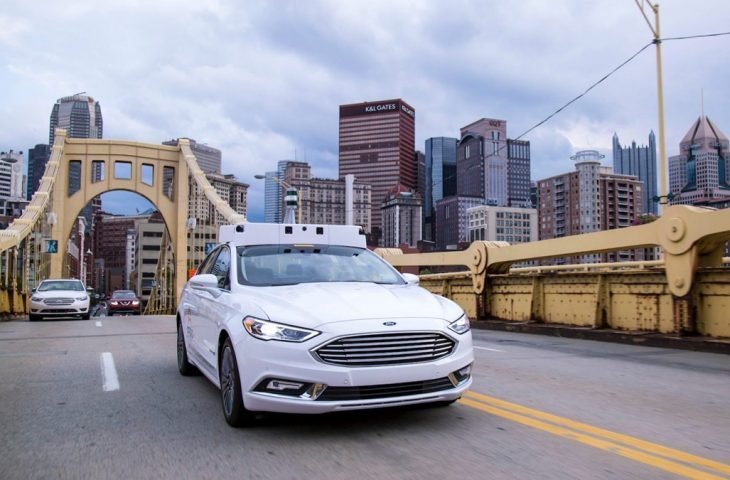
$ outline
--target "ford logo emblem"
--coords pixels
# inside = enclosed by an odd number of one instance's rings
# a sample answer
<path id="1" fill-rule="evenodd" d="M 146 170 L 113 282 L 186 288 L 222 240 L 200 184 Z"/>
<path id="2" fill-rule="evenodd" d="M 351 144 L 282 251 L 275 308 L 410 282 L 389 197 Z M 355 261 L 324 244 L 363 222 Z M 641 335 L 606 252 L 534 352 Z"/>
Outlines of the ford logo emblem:
<path id="1" fill-rule="evenodd" d="M 390 321 L 386 321 L 388 322 L 383 322 L 383 325 L 386 326 L 395 326 L 396 324 L 396 322 Z"/>

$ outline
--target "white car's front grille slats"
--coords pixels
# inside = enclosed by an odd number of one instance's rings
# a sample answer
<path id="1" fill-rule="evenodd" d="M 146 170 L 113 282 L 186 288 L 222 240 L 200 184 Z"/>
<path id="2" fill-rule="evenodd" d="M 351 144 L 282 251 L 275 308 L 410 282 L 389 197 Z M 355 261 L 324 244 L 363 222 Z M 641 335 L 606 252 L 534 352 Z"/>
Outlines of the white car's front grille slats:
<path id="1" fill-rule="evenodd" d="M 74 303 L 74 299 L 72 298 L 65 298 L 58 297 L 54 298 L 46 298 L 44 301 L 45 304 L 50 305 L 70 305 Z"/>
<path id="2" fill-rule="evenodd" d="M 378 366 L 431 361 L 447 356 L 453 351 L 455 344 L 453 340 L 440 333 L 406 333 L 402 333 L 365 335 L 339 338 L 317 349 L 316 353 L 322 361 L 329 364 L 359 366 Z"/>

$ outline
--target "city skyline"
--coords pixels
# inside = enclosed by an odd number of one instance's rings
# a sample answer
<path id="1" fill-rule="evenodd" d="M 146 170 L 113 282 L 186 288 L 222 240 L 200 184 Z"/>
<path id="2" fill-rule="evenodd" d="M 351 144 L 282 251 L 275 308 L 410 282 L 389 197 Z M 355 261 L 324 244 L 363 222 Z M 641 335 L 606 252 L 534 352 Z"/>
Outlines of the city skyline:
<path id="1" fill-rule="evenodd" d="M 25 151 L 47 139 L 49 105 L 58 98 L 85 90 L 104 106 L 104 137 L 155 143 L 186 136 L 222 149 L 224 168 L 251 185 L 249 217 L 263 216 L 264 182 L 254 182 L 252 176 L 276 169 L 276 161 L 289 158 L 307 161 L 326 178 L 337 177 L 337 105 L 401 97 L 416 109 L 416 149 L 423 151 L 426 137 L 457 137 L 459 127 L 481 116 L 509 119 L 512 139 L 548 116 L 651 41 L 650 31 L 633 1 L 589 3 L 564 0 L 547 4 L 486 5 L 467 1 L 455 6 L 450 18 L 440 5 L 369 2 L 365 4 L 319 2 L 303 4 L 285 3 L 280 9 L 263 5 L 243 9 L 224 0 L 216 3 L 195 2 L 142 4 L 111 1 L 102 10 L 81 2 L 25 4 L 12 1 L 1 15 L 0 44 L 5 52 L 0 72 L 6 95 L 2 105 L 4 118 L 13 118 L 0 133 L 0 147 Z M 641 141 L 649 130 L 657 131 L 655 56 L 651 45 L 629 64 L 544 125 L 522 138 L 531 142 L 532 180 L 544 178 L 565 170 L 572 152 L 588 147 L 610 155 L 612 135 L 617 130 L 624 142 Z M 714 60 L 717 52 L 728 51 L 729 36 L 663 42 L 667 158 L 678 153 L 676 147 L 690 123 L 704 111 L 722 129 L 730 129 L 730 113 L 723 107 L 729 66 Z M 662 27 L 664 38 L 724 32 L 730 6 L 726 1 L 661 1 Z M 88 45 L 84 55 L 70 55 L 63 42 L 52 41 L 66 34 L 73 43 Z M 84 18 L 85 29 L 68 30 L 67 25 Z M 119 37 L 132 38 L 131 44 L 117 41 Z"/>

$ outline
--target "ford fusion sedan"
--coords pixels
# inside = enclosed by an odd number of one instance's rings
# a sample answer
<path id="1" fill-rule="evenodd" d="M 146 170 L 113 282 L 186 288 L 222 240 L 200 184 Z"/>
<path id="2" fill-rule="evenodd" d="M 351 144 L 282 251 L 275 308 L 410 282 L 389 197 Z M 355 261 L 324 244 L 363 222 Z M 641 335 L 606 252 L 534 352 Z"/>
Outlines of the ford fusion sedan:
<path id="1" fill-rule="evenodd" d="M 239 427 L 253 422 L 256 412 L 317 413 L 418 404 L 447 405 L 458 399 L 470 385 L 473 354 L 469 320 L 459 305 L 419 287 L 417 276 L 401 273 L 366 248 L 365 238 L 358 226 L 245 224 L 221 227 L 219 238 L 221 243 L 207 256 L 183 290 L 177 312 L 177 360 L 180 373 L 187 376 L 198 370 L 220 389 L 223 413 L 228 424 Z"/>
<path id="2" fill-rule="evenodd" d="M 40 320 L 47 317 L 66 317 L 73 316 L 88 320 L 90 316 L 90 300 L 86 289 L 80 280 L 74 279 L 49 279 L 41 282 L 31 295 L 29 321 Z"/>

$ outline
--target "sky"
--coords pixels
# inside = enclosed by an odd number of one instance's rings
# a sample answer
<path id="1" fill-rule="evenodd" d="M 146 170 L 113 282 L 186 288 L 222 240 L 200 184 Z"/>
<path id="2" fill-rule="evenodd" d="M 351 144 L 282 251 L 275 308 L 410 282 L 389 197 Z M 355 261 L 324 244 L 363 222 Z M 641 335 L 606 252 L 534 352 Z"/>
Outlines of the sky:
<path id="1" fill-rule="evenodd" d="M 263 219 L 263 182 L 253 176 L 276 169 L 278 160 L 309 161 L 314 176 L 334 179 L 338 172 L 338 108 L 341 104 L 401 98 L 416 110 L 416 148 L 423 151 L 426 138 L 438 136 L 459 137 L 459 128 L 483 117 L 507 120 L 507 137 L 516 139 L 652 42 L 653 36 L 635 0 L 492 0 L 368 1 L 107 0 L 87 1 L 5 0 L 0 15 L 0 150 L 26 151 L 37 143 L 47 143 L 51 107 L 58 98 L 83 91 L 100 102 L 104 120 L 104 138 L 156 143 L 184 136 L 223 150 L 223 173 L 232 173 L 248 185 L 249 220 Z M 726 134 L 730 133 L 730 39 L 729 35 L 681 40 L 668 38 L 730 32 L 730 0 L 665 0 L 660 3 L 665 118 L 667 156 L 677 155 L 680 140 L 703 111 Z M 658 133 L 656 51 L 652 45 L 576 102 L 522 138 L 531 142 L 533 181 L 574 170 L 570 156 L 583 149 L 600 150 L 609 166 L 614 132 L 623 144 L 647 144 L 650 130 Z M 104 195 L 104 210 L 132 213 L 149 205 L 120 193 Z"/>

